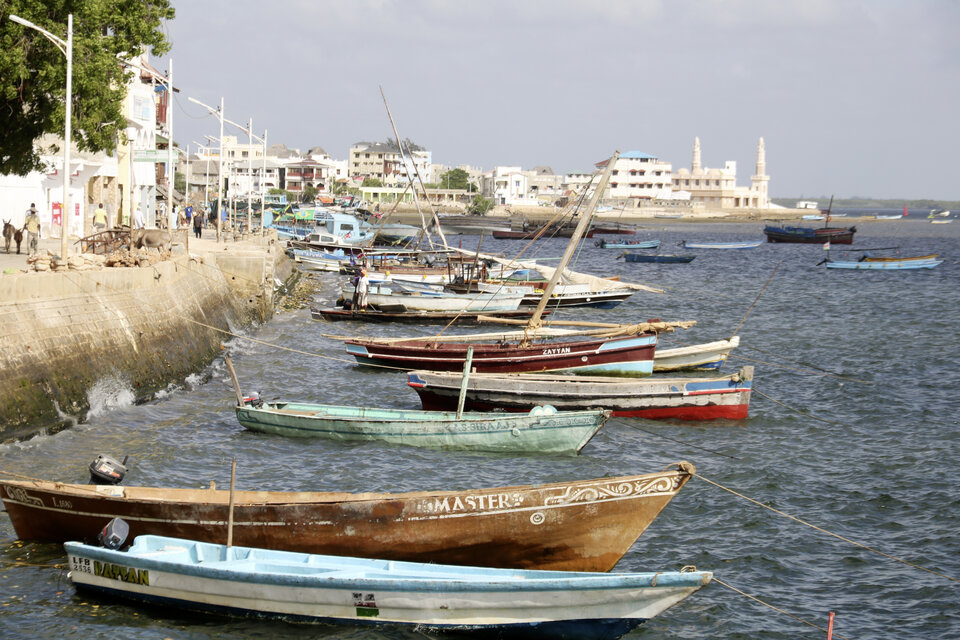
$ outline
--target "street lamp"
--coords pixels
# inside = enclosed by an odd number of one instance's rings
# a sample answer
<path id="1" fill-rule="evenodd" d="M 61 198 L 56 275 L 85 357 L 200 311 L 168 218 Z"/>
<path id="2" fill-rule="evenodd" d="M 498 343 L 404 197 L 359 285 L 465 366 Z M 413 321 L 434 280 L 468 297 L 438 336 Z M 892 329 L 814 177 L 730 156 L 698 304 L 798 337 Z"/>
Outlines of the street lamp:
<path id="1" fill-rule="evenodd" d="M 222 221 L 222 203 L 223 181 L 223 128 L 224 120 L 223 116 L 224 108 L 224 100 L 222 96 L 219 108 L 213 108 L 189 96 L 188 100 L 201 106 L 207 109 L 209 113 L 218 117 L 220 125 L 219 145 L 220 143 L 218 170 L 218 197 L 217 220 L 217 238 L 219 243 L 221 237 Z"/>
<path id="2" fill-rule="evenodd" d="M 73 18 L 72 13 L 68 15 L 67 30 L 67 41 L 63 40 L 33 23 L 13 14 L 9 16 L 10 20 L 21 25 L 38 31 L 54 44 L 66 57 L 66 85 L 65 118 L 63 184 L 63 205 L 61 213 L 61 259 L 66 260 L 69 248 L 68 239 L 69 191 L 71 170 L 70 169 L 72 110 L 72 66 L 73 44 Z"/>
<path id="3" fill-rule="evenodd" d="M 193 141 L 198 147 L 204 149 L 204 154 L 206 158 L 205 180 L 204 199 L 204 207 L 208 206 L 209 202 L 208 192 L 209 184 L 209 147 L 203 145 L 197 141 Z"/>
<path id="4" fill-rule="evenodd" d="M 263 164 L 260 183 L 261 199 L 261 216 L 260 235 L 263 236 L 263 217 L 265 205 L 265 190 L 266 168 L 267 142 L 267 131 L 265 129 L 263 139 L 252 133 L 252 116 L 248 128 L 225 119 L 226 122 L 237 127 L 248 134 L 248 146 L 252 146 L 252 140 L 256 140 L 262 144 L 264 149 L 262 158 Z M 248 168 L 250 175 L 250 191 L 248 191 L 248 229 L 252 227 L 252 208 L 250 202 L 250 195 L 253 186 L 252 159 L 252 153 L 248 151 Z"/>

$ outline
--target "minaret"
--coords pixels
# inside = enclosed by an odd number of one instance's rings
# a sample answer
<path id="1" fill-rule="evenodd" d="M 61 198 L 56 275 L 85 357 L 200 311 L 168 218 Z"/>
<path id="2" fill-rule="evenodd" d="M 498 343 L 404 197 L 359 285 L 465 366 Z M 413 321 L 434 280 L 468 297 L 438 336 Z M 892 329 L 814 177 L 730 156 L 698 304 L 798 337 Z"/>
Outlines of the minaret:
<path id="1" fill-rule="evenodd" d="M 766 174 L 765 147 L 763 138 L 761 136 L 757 150 L 756 173 L 751 179 L 752 186 L 751 189 L 756 193 L 757 207 L 761 209 L 769 208 L 769 201 L 768 188 L 769 178 Z"/>
<path id="2" fill-rule="evenodd" d="M 692 172 L 694 174 L 700 173 L 702 171 L 701 158 L 700 142 L 698 137 L 695 137 L 694 147 L 693 151 Z"/>

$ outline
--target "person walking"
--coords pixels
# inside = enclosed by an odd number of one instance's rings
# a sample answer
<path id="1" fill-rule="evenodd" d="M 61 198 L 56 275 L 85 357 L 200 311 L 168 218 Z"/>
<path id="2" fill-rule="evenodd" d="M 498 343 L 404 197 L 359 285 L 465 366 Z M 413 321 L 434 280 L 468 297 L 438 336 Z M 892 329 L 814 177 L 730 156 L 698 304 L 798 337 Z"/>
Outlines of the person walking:
<path id="1" fill-rule="evenodd" d="M 96 233 L 106 229 L 106 212 L 102 203 L 100 203 L 94 214 L 93 221 L 93 226 Z"/>
<path id="2" fill-rule="evenodd" d="M 38 252 L 38 241 L 40 237 L 40 220 L 37 214 L 35 203 L 31 203 L 30 207 L 27 212 L 25 220 L 24 227 L 27 231 L 28 243 L 28 255 L 32 255 Z"/>
<path id="3" fill-rule="evenodd" d="M 194 234 L 197 239 L 201 239 L 203 224 L 203 216 L 198 214 L 198 215 L 193 216 L 193 222 L 192 220 Z"/>

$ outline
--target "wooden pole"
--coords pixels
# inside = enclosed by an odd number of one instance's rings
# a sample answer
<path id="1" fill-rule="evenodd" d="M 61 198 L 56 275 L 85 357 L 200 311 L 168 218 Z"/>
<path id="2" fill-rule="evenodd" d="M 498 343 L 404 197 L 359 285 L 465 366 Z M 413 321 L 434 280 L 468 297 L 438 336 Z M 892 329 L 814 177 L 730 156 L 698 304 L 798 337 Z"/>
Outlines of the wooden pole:
<path id="1" fill-rule="evenodd" d="M 225 362 L 232 380 L 236 393 L 238 406 L 243 406 L 244 402 L 238 379 L 235 372 L 230 359 L 229 356 L 225 356 Z"/>
<path id="2" fill-rule="evenodd" d="M 466 355 L 461 384 L 458 401 L 458 405 L 456 417 L 460 419 L 462 415 L 465 402 L 465 398 L 469 375 L 471 368 L 474 348 L 471 344 L 468 348 Z"/>
<path id="3" fill-rule="evenodd" d="M 226 545 L 227 556 L 229 556 L 229 550 L 232 545 L 233 539 L 234 506 L 235 502 L 235 490 L 236 468 L 236 460 L 235 456 L 232 460 L 229 498 L 228 519 L 227 544 Z"/>
<path id="4" fill-rule="evenodd" d="M 590 223 L 597 206 L 609 181 L 613 168 L 619 157 L 619 151 L 615 151 L 609 160 L 591 200 L 587 210 L 583 215 L 573 233 L 557 268 L 544 290 L 543 295 L 528 324 L 529 328 L 536 329 L 541 325 L 541 318 L 552 293 L 564 270 L 572 257 L 577 245 Z"/>
<path id="5" fill-rule="evenodd" d="M 832 640 L 833 627 L 835 615 L 833 611 L 829 613 L 828 621 L 827 636 L 827 640 Z"/>

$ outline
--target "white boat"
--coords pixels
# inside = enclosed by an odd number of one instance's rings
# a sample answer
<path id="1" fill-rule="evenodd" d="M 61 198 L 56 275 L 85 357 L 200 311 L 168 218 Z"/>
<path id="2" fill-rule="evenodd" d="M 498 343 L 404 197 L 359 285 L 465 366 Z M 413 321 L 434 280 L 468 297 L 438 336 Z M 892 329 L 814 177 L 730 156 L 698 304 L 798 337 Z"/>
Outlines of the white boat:
<path id="1" fill-rule="evenodd" d="M 731 339 L 670 349 L 663 349 L 657 348 L 654 355 L 654 372 L 671 372 L 687 370 L 712 370 L 721 368 L 732 350 L 739 346 L 740 337 L 734 335 Z"/>
<path id="2" fill-rule="evenodd" d="M 516 310 L 523 299 L 523 293 L 506 291 L 494 293 L 457 294 L 425 288 L 418 290 L 403 290 L 400 282 L 392 286 L 371 283 L 368 292 L 368 303 L 381 308 L 401 306 L 409 311 L 505 311 Z M 342 294 L 345 299 L 352 300 L 355 289 L 351 283 L 345 283 L 342 287 Z"/>
<path id="3" fill-rule="evenodd" d="M 727 249 L 734 250 L 751 249 L 756 248 L 761 245 L 763 241 L 705 242 L 696 242 L 682 241 L 682 246 L 686 248 L 697 249 Z"/>
<path id="4" fill-rule="evenodd" d="M 801 216 L 803 220 L 819 221 L 825 219 L 823 215 L 817 214 L 806 214 Z"/>
<path id="5" fill-rule="evenodd" d="M 69 569 L 68 576 L 78 591 L 143 603 L 167 606 L 178 612 L 184 609 L 254 617 L 322 623 L 391 625 L 423 631 L 472 631 L 491 637 L 507 634 L 594 639 L 617 638 L 691 595 L 712 580 L 712 572 L 691 570 L 642 573 L 605 573 L 483 568 L 307 554 L 205 543 L 178 538 L 146 535 L 137 537 L 132 546 L 123 551 L 72 542 L 65 543 Z"/>
<path id="6" fill-rule="evenodd" d="M 795 208 L 800 209 L 811 209 L 818 210 L 818 203 L 815 201 L 798 201 L 795 206 Z"/>

